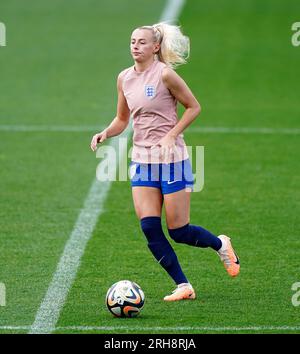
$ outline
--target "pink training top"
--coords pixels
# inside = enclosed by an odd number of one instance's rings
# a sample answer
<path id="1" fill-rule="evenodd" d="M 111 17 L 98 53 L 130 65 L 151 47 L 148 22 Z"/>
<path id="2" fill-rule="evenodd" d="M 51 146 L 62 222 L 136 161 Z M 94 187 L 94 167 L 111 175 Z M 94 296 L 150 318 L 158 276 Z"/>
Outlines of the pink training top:
<path id="1" fill-rule="evenodd" d="M 182 161 L 188 158 L 188 152 L 183 137 L 182 133 L 176 139 L 176 148 L 174 154 L 170 154 L 168 158 L 163 159 L 159 153 L 159 147 L 155 146 L 178 122 L 177 111 L 177 100 L 166 87 L 162 80 L 162 71 L 166 64 L 156 59 L 144 72 L 137 72 L 133 65 L 120 73 L 120 77 L 122 81 L 122 87 L 133 121 L 133 148 L 131 157 L 133 161 L 141 163 L 166 163 Z"/>

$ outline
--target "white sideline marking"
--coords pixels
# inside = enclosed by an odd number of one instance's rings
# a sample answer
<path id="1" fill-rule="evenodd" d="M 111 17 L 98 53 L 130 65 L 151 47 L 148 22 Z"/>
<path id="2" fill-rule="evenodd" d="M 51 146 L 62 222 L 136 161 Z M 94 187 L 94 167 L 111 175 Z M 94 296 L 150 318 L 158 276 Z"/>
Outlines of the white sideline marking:
<path id="1" fill-rule="evenodd" d="M 74 280 L 83 254 L 87 243 L 91 236 L 97 221 L 102 211 L 103 205 L 111 185 L 111 181 L 101 182 L 94 180 L 84 204 L 84 206 L 77 220 L 69 239 L 66 244 L 55 273 L 44 298 L 36 315 L 35 320 L 30 329 L 29 333 L 49 333 L 53 332 L 66 299 L 69 290 Z M 169 0 L 160 21 L 168 20 L 172 16 L 177 18 L 178 14 L 173 10 L 179 11 L 184 4 L 184 0 Z M 118 139 L 112 139 L 110 144 L 117 150 L 117 143 Z M 132 132 L 131 125 L 126 130 L 127 136 Z M 125 153 L 125 144 L 124 147 L 121 155 Z"/>
<path id="2" fill-rule="evenodd" d="M 300 128 L 278 128 L 256 127 L 208 127 L 194 126 L 192 125 L 186 129 L 184 133 L 210 133 L 233 134 L 258 134 L 299 135 L 300 133 Z M 91 132 L 100 131 L 107 126 L 85 126 L 59 125 L 55 126 L 41 125 L 0 125 L 0 131 L 11 132 Z"/>
<path id="3" fill-rule="evenodd" d="M 66 326 L 64 327 L 56 327 L 55 330 L 60 331 L 115 331 L 119 330 L 136 331 L 145 331 L 143 332 L 152 331 L 189 331 L 193 330 L 201 332 L 202 331 L 210 331 L 221 332 L 230 331 L 234 332 L 243 331 L 254 331 L 258 332 L 263 331 L 300 331 L 300 326 L 255 326 L 235 327 L 229 326 L 219 327 L 191 326 L 169 327 L 156 326 L 156 327 L 118 326 Z M 0 330 L 13 330 L 11 331 L 29 330 L 32 326 L 0 326 Z"/>
<path id="4" fill-rule="evenodd" d="M 101 182 L 95 179 L 85 200 L 84 205 L 79 215 L 73 230 L 67 242 L 50 285 L 37 313 L 33 324 L 30 329 L 30 333 L 51 333 L 55 328 L 61 310 L 65 302 L 69 290 L 74 280 L 83 254 L 87 243 L 90 239 L 98 219 L 103 210 L 103 206 L 110 188 L 111 181 Z M 112 139 L 110 145 L 117 149 L 117 145 L 118 139 Z M 131 128 L 126 128 L 127 137 L 131 132 Z M 125 150 L 120 153 L 123 154 Z"/>
<path id="5" fill-rule="evenodd" d="M 172 22 L 178 20 L 179 15 L 185 4 L 185 0 L 168 0 L 168 1 L 161 15 L 159 22 L 165 21 Z"/>
<path id="6" fill-rule="evenodd" d="M 30 326 L 13 326 L 8 325 L 4 326 L 0 326 L 0 330 L 11 330 L 15 331 L 22 330 L 26 330 L 30 329 Z"/>
<path id="7" fill-rule="evenodd" d="M 251 330 L 255 331 L 272 330 L 281 330 L 300 331 L 300 326 L 260 326 L 238 327 L 220 327 L 190 326 L 168 327 L 163 327 L 159 326 L 153 327 L 147 327 L 139 326 L 141 327 L 121 326 L 71 326 L 67 327 L 57 327 L 56 330 L 67 330 L 90 331 L 97 330 L 101 331 L 101 330 L 105 331 L 122 330 L 149 331 L 188 331 L 192 330 L 201 331 L 214 331 L 218 332 L 229 331 L 246 331 Z"/>
<path id="8" fill-rule="evenodd" d="M 192 132 L 215 133 L 222 133 L 229 134 L 233 133 L 242 134 L 288 134 L 296 135 L 300 134 L 300 129 L 298 128 L 275 128 L 253 127 L 207 127 L 195 126 L 197 127 L 193 127 L 187 128 L 187 132 Z"/>
<path id="9" fill-rule="evenodd" d="M 104 126 L 83 126 L 61 125 L 0 125 L 0 131 L 13 132 L 89 132 L 100 131 Z"/>

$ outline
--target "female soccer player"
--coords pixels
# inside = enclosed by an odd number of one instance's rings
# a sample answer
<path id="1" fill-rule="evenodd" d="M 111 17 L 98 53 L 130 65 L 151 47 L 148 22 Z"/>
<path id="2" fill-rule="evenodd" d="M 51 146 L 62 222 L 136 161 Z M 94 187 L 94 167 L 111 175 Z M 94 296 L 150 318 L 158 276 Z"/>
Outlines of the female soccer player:
<path id="1" fill-rule="evenodd" d="M 160 22 L 152 26 L 143 26 L 134 30 L 131 36 L 130 50 L 135 64 L 119 73 L 117 81 L 118 94 L 117 115 L 106 129 L 92 137 L 91 148 L 95 152 L 98 143 L 102 143 L 108 138 L 121 134 L 127 126 L 131 115 L 133 119 L 133 146 L 130 170 L 133 200 L 136 213 L 150 250 L 158 262 L 167 272 L 177 285 L 176 289 L 169 295 L 164 297 L 165 302 L 196 298 L 195 291 L 183 272 L 173 249 L 164 234 L 161 223 L 162 207 L 164 202 L 168 231 L 171 238 L 176 242 L 203 248 L 210 247 L 218 253 L 229 275 L 233 277 L 238 275 L 240 268 L 239 259 L 231 245 L 230 238 L 224 235 L 216 236 L 202 227 L 190 224 L 190 192 L 192 191 L 193 177 L 190 161 L 182 133 L 195 119 L 201 111 L 200 105 L 183 79 L 173 70 L 177 65 L 184 64 L 189 52 L 189 39 L 183 35 L 179 27 Z M 177 115 L 177 100 L 186 108 L 180 121 Z"/>

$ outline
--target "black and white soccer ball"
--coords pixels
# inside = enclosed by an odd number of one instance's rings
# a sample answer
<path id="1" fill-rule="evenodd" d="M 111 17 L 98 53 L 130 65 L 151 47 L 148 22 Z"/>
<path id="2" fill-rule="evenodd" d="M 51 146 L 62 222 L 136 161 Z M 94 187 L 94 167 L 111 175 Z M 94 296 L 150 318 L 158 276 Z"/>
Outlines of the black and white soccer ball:
<path id="1" fill-rule="evenodd" d="M 139 285 L 131 281 L 127 280 L 122 280 L 112 285 L 109 289 L 106 295 L 106 304 L 108 309 L 114 316 L 119 317 L 135 317 L 139 314 L 143 307 L 145 301 L 145 297 L 144 293 Z"/>

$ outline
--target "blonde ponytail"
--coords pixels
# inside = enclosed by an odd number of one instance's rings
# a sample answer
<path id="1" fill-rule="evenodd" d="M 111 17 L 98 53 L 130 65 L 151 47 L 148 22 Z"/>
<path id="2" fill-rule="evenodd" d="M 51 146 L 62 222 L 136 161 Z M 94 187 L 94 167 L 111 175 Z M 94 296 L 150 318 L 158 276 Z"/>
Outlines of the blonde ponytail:
<path id="1" fill-rule="evenodd" d="M 143 26 L 139 28 L 144 29 L 149 29 L 153 31 L 154 38 L 154 42 L 160 43 L 160 49 L 157 54 L 159 60 L 174 69 L 178 66 L 186 63 L 186 60 L 189 56 L 190 49 L 190 45 L 189 38 L 181 33 L 180 26 L 172 25 L 168 24 L 164 22 L 160 22 L 151 26 Z"/>

